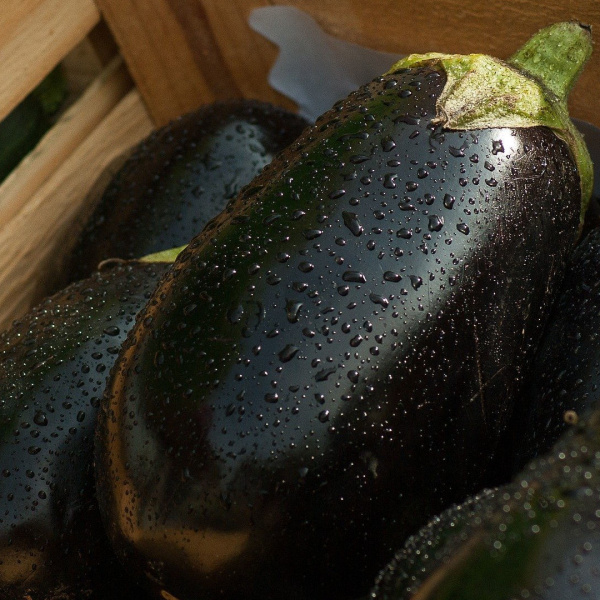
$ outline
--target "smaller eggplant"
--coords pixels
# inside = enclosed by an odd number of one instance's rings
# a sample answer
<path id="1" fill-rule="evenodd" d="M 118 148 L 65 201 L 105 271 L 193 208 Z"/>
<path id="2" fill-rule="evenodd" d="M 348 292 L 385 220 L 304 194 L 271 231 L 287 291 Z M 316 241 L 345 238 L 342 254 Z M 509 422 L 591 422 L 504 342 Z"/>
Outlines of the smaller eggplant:
<path id="1" fill-rule="evenodd" d="M 509 484 L 493 491 L 486 491 L 443 513 L 409 540 L 377 578 L 369 600 L 510 600 L 528 598 L 532 600 L 571 600 L 600 597 L 600 461 L 600 411 L 596 410 L 585 424 L 581 423 L 561 438 L 550 453 L 533 461 Z"/>
<path id="2" fill-rule="evenodd" d="M 559 437 L 574 421 L 587 416 L 597 406 L 600 393 L 600 229 L 594 229 L 586 236 L 573 253 L 571 260 L 522 393 L 522 401 L 517 403 L 512 426 L 507 431 L 507 436 L 498 459 L 497 480 L 489 482 L 495 484 L 511 478 L 532 458 L 549 450 Z"/>
<path id="3" fill-rule="evenodd" d="M 137 599 L 141 596 L 115 558 L 105 537 L 96 501 L 93 473 L 93 442 L 96 417 L 108 374 L 116 358 L 120 345 L 168 264 L 134 262 L 118 265 L 75 283 L 44 301 L 0 336 L 0 599 L 7 600 Z"/>
<path id="4" fill-rule="evenodd" d="M 138 145 L 105 189 L 93 214 L 87 223 L 72 254 L 67 270 L 71 281 L 88 276 L 102 260 L 112 258 L 133 259 L 185 244 L 213 217 L 223 210 L 230 199 L 269 163 L 277 153 L 292 142 L 308 124 L 305 119 L 272 104 L 247 100 L 233 100 L 207 105 L 174 121 L 153 133 Z"/>

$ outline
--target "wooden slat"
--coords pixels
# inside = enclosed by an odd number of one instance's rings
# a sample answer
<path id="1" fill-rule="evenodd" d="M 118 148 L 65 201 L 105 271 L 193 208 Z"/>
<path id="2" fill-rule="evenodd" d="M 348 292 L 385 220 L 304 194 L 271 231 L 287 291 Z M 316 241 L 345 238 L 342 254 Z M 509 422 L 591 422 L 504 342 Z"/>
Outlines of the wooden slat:
<path id="1" fill-rule="evenodd" d="M 246 26 L 252 8 L 274 4 L 293 5 L 308 12 L 331 34 L 375 49 L 401 53 L 433 51 L 465 53 L 483 52 L 506 58 L 538 29 L 556 21 L 576 19 L 593 25 L 596 37 L 600 36 L 600 2 L 589 0 L 506 0 L 483 10 L 482 3 L 466 3 L 461 0 L 357 0 L 140 0 L 97 0 L 120 45 L 133 76 L 154 119 L 160 124 L 201 103 L 218 98 L 242 96 L 281 102 L 280 97 L 266 85 L 266 75 L 276 56 L 276 48 Z M 574 116 L 600 125 L 600 112 L 596 108 L 600 90 L 600 50 L 597 50 L 572 94 L 571 109 Z"/>
<path id="2" fill-rule="evenodd" d="M 2 65 L 2 77 L 0 77 L 0 119 L 4 118 L 43 78 L 70 50 L 76 46 L 101 18 L 94 0 L 2 0 L 2 6 L 0 10 L 0 65 Z"/>
<path id="3" fill-rule="evenodd" d="M 103 169 L 114 159 L 150 133 L 153 126 L 138 92 L 132 89 L 121 101 L 33 195 L 0 233 L 0 271 L 3 280 L 0 289 L 0 328 L 6 327 L 13 319 L 22 314 L 43 297 L 58 278 L 65 251 L 69 249 L 77 232 L 74 225 L 86 210 L 86 195 Z"/>
<path id="4" fill-rule="evenodd" d="M 202 103 L 214 100 L 216 96 L 203 69 L 197 65 L 193 46 L 189 44 L 186 33 L 169 3 L 161 0 L 96 0 L 119 45 L 138 88 L 146 101 L 152 116 L 157 124 L 163 124 L 175 116 L 191 110 Z"/>
<path id="5" fill-rule="evenodd" d="M 94 82 L 74 105 L 69 108 L 56 124 L 44 137 L 37 146 L 19 165 L 0 186 L 0 236 L 4 229 L 10 226 L 11 219 L 26 206 L 34 192 L 50 177 L 129 91 L 133 85 L 120 57 L 117 57 Z"/>

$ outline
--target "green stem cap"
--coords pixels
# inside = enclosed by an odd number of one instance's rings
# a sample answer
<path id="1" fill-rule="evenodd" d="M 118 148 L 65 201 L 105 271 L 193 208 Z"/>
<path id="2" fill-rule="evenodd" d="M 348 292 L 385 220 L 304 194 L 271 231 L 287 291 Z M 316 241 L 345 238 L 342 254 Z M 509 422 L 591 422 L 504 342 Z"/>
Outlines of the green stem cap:
<path id="1" fill-rule="evenodd" d="M 446 85 L 437 100 L 435 122 L 448 129 L 465 130 L 488 128 L 510 128 L 543 126 L 551 128 L 557 136 L 568 144 L 579 173 L 581 189 L 581 223 L 590 199 L 593 185 L 593 165 L 583 138 L 570 119 L 566 102 L 568 94 L 591 54 L 592 48 L 590 28 L 577 22 L 564 22 L 552 25 L 539 31 L 506 62 L 483 54 L 457 55 L 433 53 L 409 56 L 396 63 L 388 73 L 392 73 L 402 68 L 434 64 L 440 65 L 447 75 Z"/>
<path id="2" fill-rule="evenodd" d="M 179 247 L 169 249 L 161 251 L 147 255 L 138 259 L 141 262 L 146 262 L 150 263 L 155 262 L 160 262 L 173 263 L 177 257 L 188 245 L 184 245 Z"/>
<path id="3" fill-rule="evenodd" d="M 591 30 L 589 26 L 576 22 L 562 22 L 543 29 L 533 36 L 515 53 L 508 60 L 509 64 L 537 79 L 561 100 L 565 100 L 579 76 L 592 53 Z"/>

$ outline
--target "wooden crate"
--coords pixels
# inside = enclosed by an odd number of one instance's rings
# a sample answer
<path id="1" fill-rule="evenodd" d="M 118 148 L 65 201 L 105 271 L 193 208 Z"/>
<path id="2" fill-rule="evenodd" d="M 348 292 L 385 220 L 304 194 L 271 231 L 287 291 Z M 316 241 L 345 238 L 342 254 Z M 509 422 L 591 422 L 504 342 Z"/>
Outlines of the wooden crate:
<path id="1" fill-rule="evenodd" d="M 4 65 L 0 86 L 0 119 L 7 115 L 58 62 L 66 61 L 72 81 L 85 89 L 36 148 L 0 187 L 0 328 L 41 300 L 59 276 L 62 259 L 90 208 L 87 194 L 102 171 L 119 155 L 159 125 L 206 102 L 232 97 L 254 97 L 291 107 L 291 103 L 269 87 L 266 76 L 276 57 L 277 48 L 248 27 L 248 16 L 255 7 L 277 4 L 295 6 L 311 14 L 328 33 L 375 49 L 401 53 L 432 51 L 485 52 L 505 58 L 536 30 L 552 22 L 573 19 L 588 23 L 600 34 L 600 2 L 585 0 L 512 0 L 486 3 L 442 0 L 303 0 L 4 0 L 0 18 L 0 64 Z M 571 96 L 571 114 L 600 126 L 600 111 L 596 108 L 600 90 L 600 51 L 596 52 Z"/>

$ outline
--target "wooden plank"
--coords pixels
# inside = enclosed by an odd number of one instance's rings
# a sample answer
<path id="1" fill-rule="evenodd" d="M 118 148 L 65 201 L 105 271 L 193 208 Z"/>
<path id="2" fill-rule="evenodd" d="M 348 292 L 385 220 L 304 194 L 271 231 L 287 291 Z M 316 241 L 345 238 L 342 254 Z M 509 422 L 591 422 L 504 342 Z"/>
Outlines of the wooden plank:
<path id="1" fill-rule="evenodd" d="M 76 149 L 131 89 L 133 85 L 121 58 L 117 57 L 89 87 L 76 103 L 69 108 L 29 155 L 25 158 L 0 186 L 0 235 L 5 228 L 9 226 L 12 218 L 25 207 L 34 193 L 61 165 Z"/>
<path id="2" fill-rule="evenodd" d="M 86 212 L 87 193 L 93 186 L 95 180 L 107 165 L 126 150 L 149 134 L 153 126 L 139 94 L 136 90 L 131 90 L 33 195 L 21 209 L 5 226 L 0 233 L 0 271 L 2 278 L 0 289 L 0 328 L 6 327 L 13 319 L 27 311 L 32 305 L 41 299 L 60 277 L 60 272 L 65 252 L 70 249 L 78 232 L 78 221 Z"/>
<path id="3" fill-rule="evenodd" d="M 61 62 L 67 81 L 69 93 L 69 99 L 77 100 L 91 84 L 119 53 L 118 47 L 110 31 L 104 22 L 100 21 L 79 44 L 64 57 Z"/>
<path id="4" fill-rule="evenodd" d="M 278 4 L 293 5 L 309 13 L 331 34 L 375 49 L 401 53 L 433 51 L 466 53 L 483 52 L 506 58 L 536 30 L 553 22 L 575 19 L 591 24 L 600 36 L 600 2 L 585 0 L 545 0 L 542 11 L 539 0 L 510 0 L 494 3 L 493 9 L 481 10 L 481 3 L 466 3 L 461 0 L 421 0 L 417 5 L 411 0 L 270 0 L 97 0 L 117 40 L 150 112 L 158 124 L 200 104 L 218 98 L 245 96 L 280 102 L 282 98 L 266 85 L 266 75 L 276 56 L 276 48 L 248 28 L 247 20 L 251 10 L 259 6 Z M 600 125 L 600 112 L 595 108 L 600 94 L 600 50 L 596 52 L 572 95 L 571 106 L 572 115 Z"/>
<path id="5" fill-rule="evenodd" d="M 178 115 L 193 109 L 203 103 L 213 101 L 216 96 L 211 87 L 205 71 L 197 65 L 193 49 L 186 37 L 186 29 L 182 27 L 169 3 L 162 0 L 96 0 L 118 43 L 136 83 L 156 124 L 163 124 Z"/>
<path id="6" fill-rule="evenodd" d="M 94 0 L 2 0 L 2 9 L 0 13 L 0 63 L 2 67 L 2 76 L 0 80 L 0 119 L 4 118 L 43 78 L 68 52 L 76 46 L 99 21 L 100 15 Z"/>

